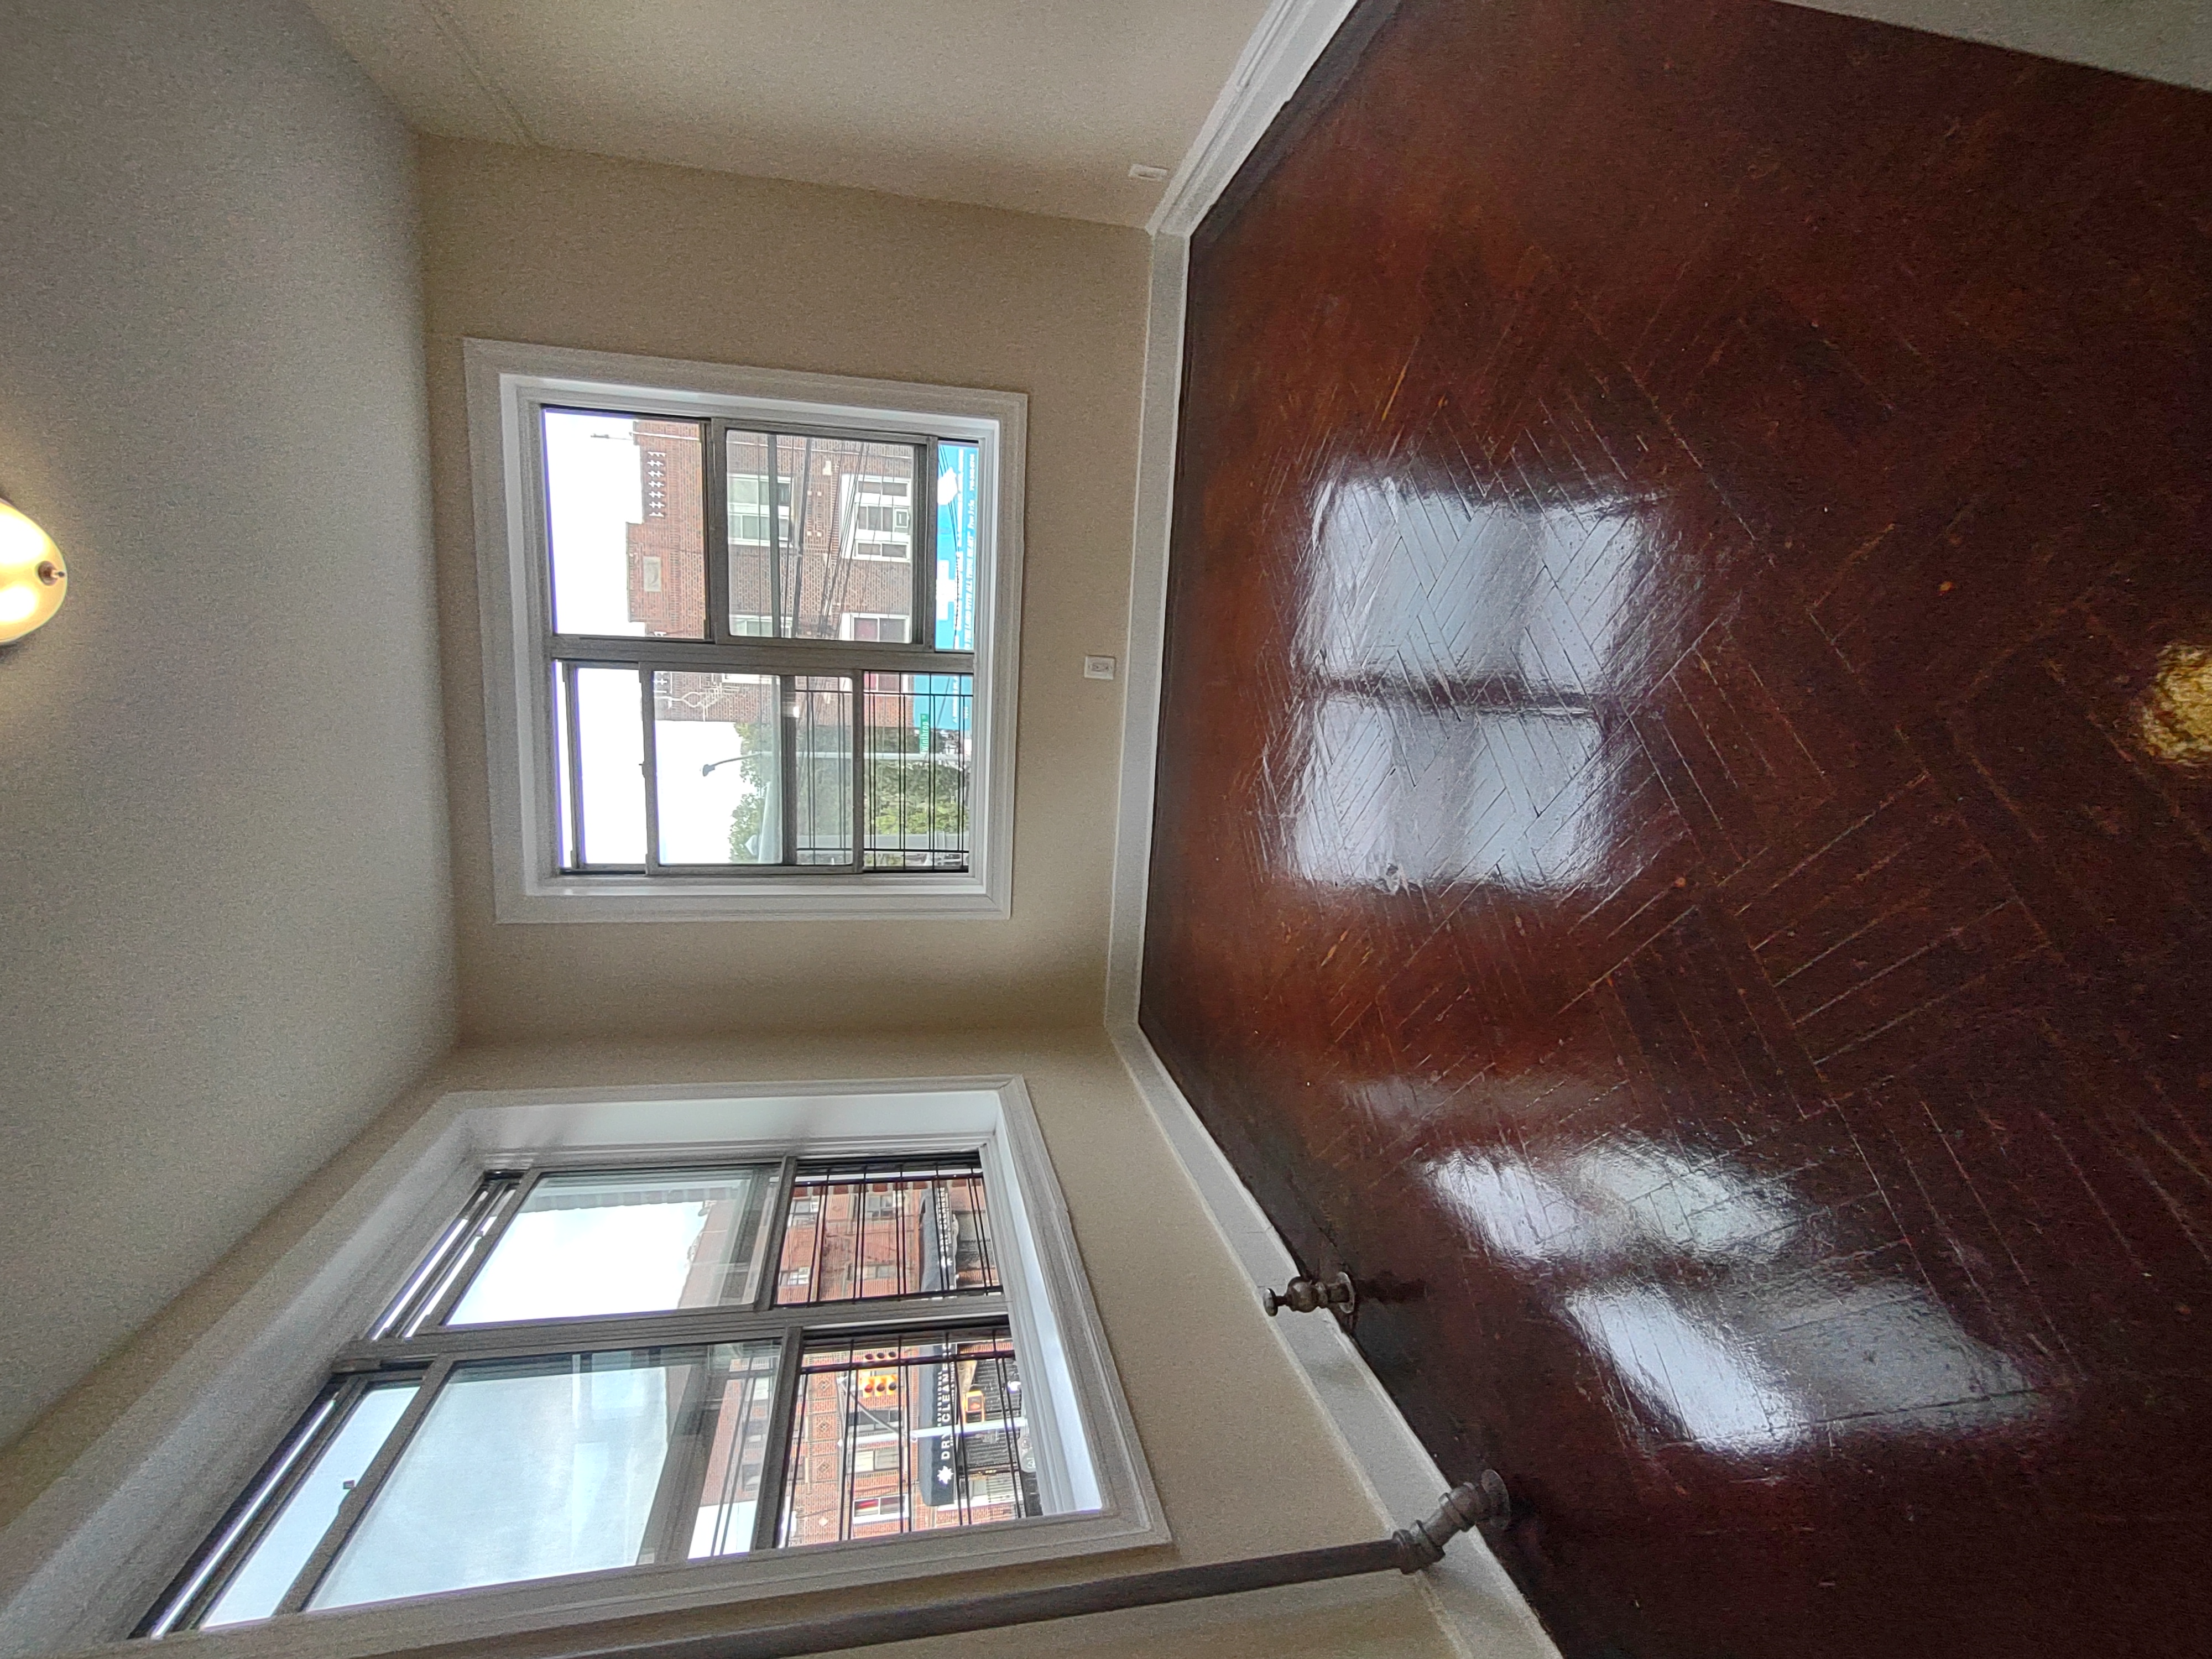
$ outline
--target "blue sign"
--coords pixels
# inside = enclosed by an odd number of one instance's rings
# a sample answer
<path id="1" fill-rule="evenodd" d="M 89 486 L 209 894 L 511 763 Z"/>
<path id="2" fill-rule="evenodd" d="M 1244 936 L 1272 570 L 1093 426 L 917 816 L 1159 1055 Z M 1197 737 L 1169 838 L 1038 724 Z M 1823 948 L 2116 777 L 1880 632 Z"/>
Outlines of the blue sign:
<path id="1" fill-rule="evenodd" d="M 940 441 L 939 447 L 935 642 L 939 650 L 973 651 L 977 588 L 980 450 L 976 444 Z M 933 675 L 908 677 L 915 724 L 923 735 L 923 749 L 932 746 L 927 734 L 933 731 L 966 732 L 971 726 L 970 682 L 964 677 Z"/>
<path id="2" fill-rule="evenodd" d="M 938 482 L 936 648 L 966 652 L 974 650 L 977 573 L 979 449 L 975 444 L 940 442 L 938 447 L 939 473 Z"/>

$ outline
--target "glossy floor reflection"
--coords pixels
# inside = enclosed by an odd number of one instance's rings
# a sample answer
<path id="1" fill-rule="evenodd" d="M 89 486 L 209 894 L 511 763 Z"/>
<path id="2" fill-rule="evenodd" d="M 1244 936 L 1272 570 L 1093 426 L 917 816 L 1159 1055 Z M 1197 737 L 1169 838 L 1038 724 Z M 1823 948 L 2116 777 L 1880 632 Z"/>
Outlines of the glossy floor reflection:
<path id="1" fill-rule="evenodd" d="M 1660 1659 L 2185 1653 L 2212 1613 L 2212 699 L 2211 353 L 2212 98 L 1783 5 L 1405 0 L 1304 94 L 1303 121 L 1194 246 L 1143 1021 L 1156 1046 L 1309 1268 L 1348 1267 L 1364 1289 L 1356 1338 L 1450 1475 L 1495 1463 L 1533 1504 L 1507 1554 L 1569 1654 Z"/>

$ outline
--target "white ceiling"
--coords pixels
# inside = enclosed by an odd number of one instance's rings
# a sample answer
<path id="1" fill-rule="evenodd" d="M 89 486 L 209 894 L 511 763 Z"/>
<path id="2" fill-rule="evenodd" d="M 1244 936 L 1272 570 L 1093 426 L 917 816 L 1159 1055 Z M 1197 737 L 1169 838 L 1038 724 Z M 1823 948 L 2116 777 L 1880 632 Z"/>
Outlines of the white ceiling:
<path id="1" fill-rule="evenodd" d="M 309 8 L 422 131 L 583 151 L 1134 225 L 1147 219 L 1164 186 L 1128 177 L 1133 162 L 1174 168 L 1197 134 L 1265 9 L 1266 0 L 595 0 L 587 5 L 530 0 L 307 0 Z"/>

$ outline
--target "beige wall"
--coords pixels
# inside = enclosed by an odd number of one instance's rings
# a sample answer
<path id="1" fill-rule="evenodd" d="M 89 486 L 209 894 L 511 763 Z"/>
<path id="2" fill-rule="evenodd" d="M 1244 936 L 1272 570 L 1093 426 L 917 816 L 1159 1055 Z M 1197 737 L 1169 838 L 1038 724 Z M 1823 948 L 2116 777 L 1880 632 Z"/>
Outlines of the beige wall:
<path id="1" fill-rule="evenodd" d="M 979 1027 L 1094 1023 L 1101 1010 L 1121 705 L 1121 684 L 1081 678 L 1085 653 L 1124 653 L 1148 247 L 1140 233 L 1111 227 L 554 152 L 426 138 L 422 146 L 428 360 L 464 1032 L 469 1037 L 678 1035 L 805 1028 L 918 1029 L 946 1021 Z M 459 341 L 471 336 L 697 360 L 1022 391 L 1031 398 L 1013 915 L 1008 921 L 497 924 L 492 918 L 472 522 Z"/>
<path id="2" fill-rule="evenodd" d="M 2184 85 L 2212 90 L 2212 6 L 2201 0 L 1790 0 L 1812 9 L 1862 17 Z"/>
<path id="3" fill-rule="evenodd" d="M 179 1352 L 337 1198 L 442 1089 L 1023 1074 L 1031 1092 L 1136 1426 L 1176 1543 L 1164 1549 L 963 1577 L 956 1589 L 965 1593 L 1372 1538 L 1409 1518 L 1379 1515 L 1103 1034 L 1037 1036 L 831 1037 L 463 1050 L 450 1057 L 435 1083 L 388 1114 L 188 1297 L 166 1313 L 0 1463 L 0 1525 L 159 1375 L 162 1354 Z M 947 1638 L 920 1652 L 1443 1656 L 1450 1650 L 1419 1588 L 1393 1576 L 1346 1584 L 977 1637 Z M 751 1623 L 926 1599 L 910 1584 L 763 1603 L 741 1615 Z M 635 1640 L 709 1627 L 714 1614 L 639 1621 L 619 1632 Z M 573 1637 L 501 1644 L 501 1652 L 556 1651 Z"/>
<path id="4" fill-rule="evenodd" d="M 145 0 L 126 6 L 16 0 L 0 18 L 0 486 L 50 528 L 70 561 L 72 597 L 54 623 L 0 655 L 0 1443 L 218 1258 L 445 1048 L 451 1031 L 451 955 L 409 138 L 380 96 L 302 11 L 257 0 Z"/>

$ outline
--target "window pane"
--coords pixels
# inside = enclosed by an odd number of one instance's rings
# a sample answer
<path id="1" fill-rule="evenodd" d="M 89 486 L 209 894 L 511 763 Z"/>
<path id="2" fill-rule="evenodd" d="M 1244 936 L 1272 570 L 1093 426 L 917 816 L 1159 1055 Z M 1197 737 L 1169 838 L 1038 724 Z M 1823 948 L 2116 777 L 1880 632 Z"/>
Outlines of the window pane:
<path id="1" fill-rule="evenodd" d="M 718 1486 L 714 1504 L 738 1511 L 746 1501 L 744 1471 L 761 1455 L 746 1392 L 775 1363 L 773 1342 L 693 1348 L 621 1351 L 459 1364 L 309 1604 L 327 1607 L 684 1557 L 700 1534 L 706 1500 L 702 1472 L 718 1467 L 738 1471 L 726 1506 Z M 720 1534 L 725 1553 L 750 1545 L 734 1524 Z"/>
<path id="2" fill-rule="evenodd" d="M 730 522 L 732 630 L 742 634 L 773 631 L 786 637 L 875 639 L 906 643 L 911 639 L 916 496 L 915 446 L 734 431 L 728 435 L 726 454 Z"/>
<path id="3" fill-rule="evenodd" d="M 548 409 L 542 414 L 555 628 L 562 633 L 700 638 L 705 632 L 706 599 L 701 462 L 702 428 L 696 422 Z"/>
<path id="4" fill-rule="evenodd" d="M 779 1351 L 776 1343 L 759 1342 L 717 1351 L 732 1357 L 729 1364 L 709 1372 L 706 1394 L 708 1416 L 698 1437 L 704 1451 L 704 1469 L 696 1493 L 687 1483 L 681 1490 L 690 1503 L 689 1559 L 745 1553 L 751 1547 L 775 1399 Z"/>
<path id="5" fill-rule="evenodd" d="M 635 867 L 643 865 L 645 844 L 642 726 L 638 672 L 629 667 L 580 666 L 576 672 L 576 740 L 580 752 L 581 847 L 571 850 L 570 863 Z M 560 735 L 565 769 L 569 735 L 565 724 Z"/>
<path id="6" fill-rule="evenodd" d="M 562 663 L 550 664 L 550 702 L 556 758 L 553 784 L 556 799 L 557 835 L 562 867 L 569 868 L 581 863 L 581 851 L 576 845 L 574 799 L 571 786 L 571 742 L 568 676 Z"/>
<path id="7" fill-rule="evenodd" d="M 779 455 L 773 491 L 770 485 L 770 438 L 764 433 L 732 431 L 726 434 L 726 458 L 728 521 L 730 632 L 740 635 L 772 635 L 775 612 L 771 545 L 787 544 L 792 537 L 792 480 Z M 770 503 L 775 506 L 775 522 L 771 525 Z"/>
<path id="8" fill-rule="evenodd" d="M 852 682 L 843 678 L 800 677 L 790 679 L 795 802 L 793 819 L 797 864 L 842 866 L 853 863 L 854 829 Z"/>
<path id="9" fill-rule="evenodd" d="M 538 1180 L 447 1322 L 450 1325 L 665 1311 L 681 1308 L 749 1304 L 754 1299 L 764 1215 L 775 1170 L 760 1166 L 721 1169 L 552 1174 Z"/>
<path id="10" fill-rule="evenodd" d="M 774 864 L 781 862 L 781 776 L 779 746 L 783 727 L 778 714 L 778 682 L 775 677 L 714 672 L 657 672 L 654 677 L 654 732 L 659 860 L 671 865 Z"/>
<path id="11" fill-rule="evenodd" d="M 964 870 L 968 867 L 973 679 L 968 675 L 867 675 L 866 694 L 868 806 L 866 865 L 872 869 Z"/>
<path id="12" fill-rule="evenodd" d="M 784 1546 L 823 1543 L 1004 1521 L 1040 1513 L 1033 1446 L 1022 1413 L 1021 1386 L 1009 1333 L 1001 1328 L 810 1341 L 803 1358 L 791 1470 L 778 1537 Z"/>
<path id="13" fill-rule="evenodd" d="M 935 644 L 939 649 L 971 651 L 975 648 L 980 495 L 980 449 L 976 444 L 940 441 L 938 447 Z"/>
<path id="14" fill-rule="evenodd" d="M 331 1524 L 344 1498 L 373 1461 L 416 1392 L 417 1382 L 412 1380 L 374 1386 L 361 1396 L 227 1586 L 199 1622 L 203 1629 L 271 1617 Z"/>
<path id="15" fill-rule="evenodd" d="M 995 1289 L 1000 1283 L 988 1221 L 979 1158 L 970 1156 L 938 1158 L 848 1161 L 799 1165 L 786 1220 L 775 1301 L 781 1305 Z"/>

